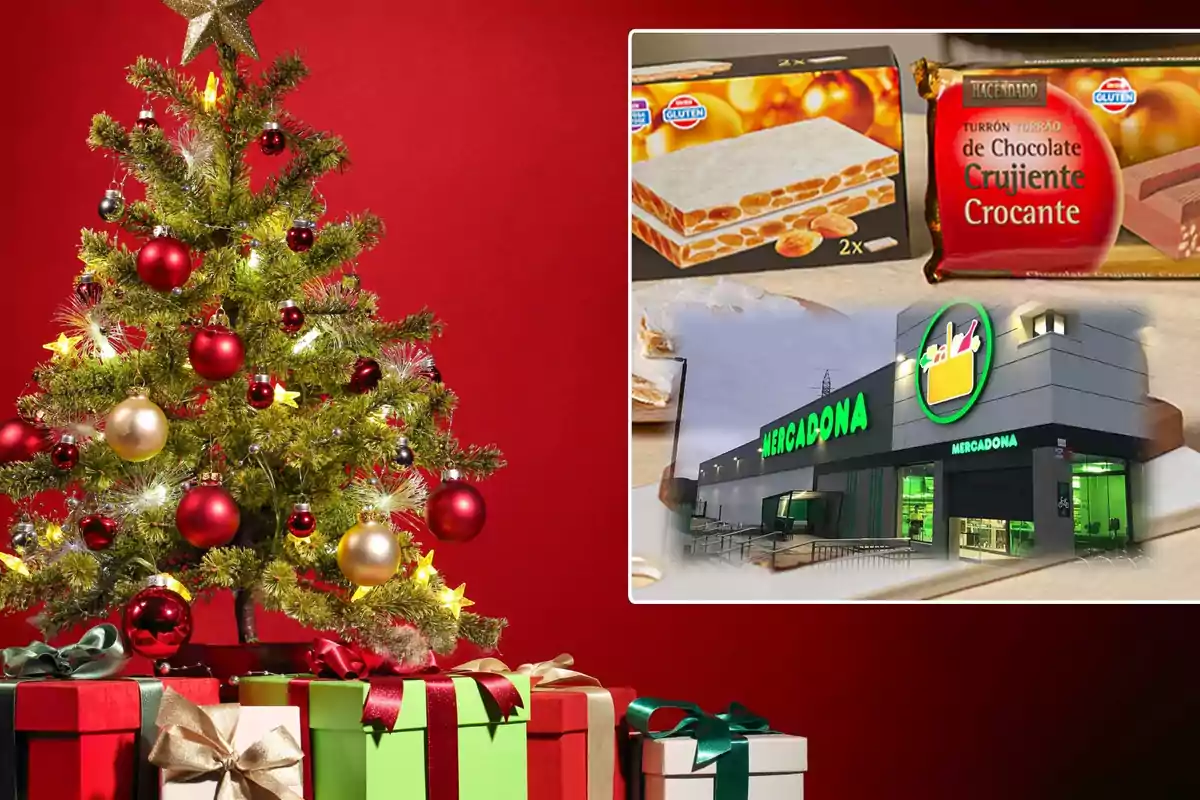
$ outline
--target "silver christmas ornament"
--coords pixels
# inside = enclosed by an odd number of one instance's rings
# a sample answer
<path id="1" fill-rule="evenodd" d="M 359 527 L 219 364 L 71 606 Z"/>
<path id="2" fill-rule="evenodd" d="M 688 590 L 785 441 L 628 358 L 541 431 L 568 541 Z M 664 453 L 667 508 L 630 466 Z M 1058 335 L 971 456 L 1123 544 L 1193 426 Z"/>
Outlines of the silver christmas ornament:
<path id="1" fill-rule="evenodd" d="M 125 200 L 120 190 L 115 188 L 111 188 L 106 191 L 104 196 L 98 206 L 98 213 L 102 220 L 108 222 L 113 222 L 119 220 L 125 211 Z"/>
<path id="2" fill-rule="evenodd" d="M 22 520 L 14 525 L 10 532 L 10 539 L 14 550 L 23 554 L 36 549 L 37 545 L 37 533 L 36 528 L 32 522 Z"/>

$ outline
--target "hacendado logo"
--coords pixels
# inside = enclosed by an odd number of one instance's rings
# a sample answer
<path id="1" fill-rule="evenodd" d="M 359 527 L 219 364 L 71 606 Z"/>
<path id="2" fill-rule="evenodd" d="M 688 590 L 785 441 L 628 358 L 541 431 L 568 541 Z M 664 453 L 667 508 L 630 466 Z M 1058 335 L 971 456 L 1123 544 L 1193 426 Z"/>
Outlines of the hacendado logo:
<path id="1" fill-rule="evenodd" d="M 785 454 L 810 445 L 867 430 L 869 423 L 866 399 L 861 391 L 853 398 L 848 397 L 825 406 L 819 413 L 814 412 L 764 433 L 762 444 L 762 454 L 764 458 Z"/>
<path id="2" fill-rule="evenodd" d="M 955 302 L 942 307 L 932 318 L 921 341 L 918 360 L 920 371 L 916 380 L 916 395 L 922 410 L 928 419 L 939 424 L 953 423 L 965 416 L 979 399 L 991 370 L 994 338 L 990 317 L 982 305 L 972 302 Z M 965 331 L 956 333 L 954 322 L 947 319 L 952 310 L 966 307 L 974 312 L 974 318 L 968 323 Z M 942 412 L 933 408 L 957 400 L 964 400 L 955 410 Z M 945 340 L 939 344 L 934 337 L 944 331 Z"/>
<path id="3" fill-rule="evenodd" d="M 1018 447 L 1017 435 L 1009 433 L 995 436 L 957 442 L 951 444 L 951 455 L 959 455 L 1005 449 L 1010 449 Z"/>

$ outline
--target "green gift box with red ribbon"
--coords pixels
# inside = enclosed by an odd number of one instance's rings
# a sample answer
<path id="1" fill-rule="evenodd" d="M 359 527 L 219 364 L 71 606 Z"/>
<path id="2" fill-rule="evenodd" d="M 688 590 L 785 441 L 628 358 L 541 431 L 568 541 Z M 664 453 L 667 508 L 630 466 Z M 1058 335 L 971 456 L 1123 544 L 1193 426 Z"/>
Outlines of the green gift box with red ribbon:
<path id="1" fill-rule="evenodd" d="M 371 674 L 364 680 L 321 677 L 317 676 L 246 676 L 239 679 L 239 701 L 244 705 L 295 705 L 301 709 L 302 747 L 306 753 L 305 800 L 527 800 L 527 733 L 530 684 L 528 676 L 429 671 L 413 674 Z M 354 679 L 358 675 L 340 669 L 341 674 Z"/>

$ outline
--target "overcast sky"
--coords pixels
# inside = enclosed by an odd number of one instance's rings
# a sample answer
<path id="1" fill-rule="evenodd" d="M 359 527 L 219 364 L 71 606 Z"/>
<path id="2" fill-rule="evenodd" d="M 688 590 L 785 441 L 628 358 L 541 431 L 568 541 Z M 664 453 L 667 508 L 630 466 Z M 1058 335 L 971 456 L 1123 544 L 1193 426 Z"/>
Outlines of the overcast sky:
<path id="1" fill-rule="evenodd" d="M 680 356 L 688 360 L 676 476 L 696 479 L 700 463 L 756 437 L 762 424 L 803 406 L 819 396 L 823 372 L 830 368 L 834 391 L 894 360 L 896 316 L 901 309 L 840 310 L 850 315 L 849 319 L 812 314 L 794 303 L 762 302 L 741 312 L 692 306 L 676 313 L 673 326 Z"/>

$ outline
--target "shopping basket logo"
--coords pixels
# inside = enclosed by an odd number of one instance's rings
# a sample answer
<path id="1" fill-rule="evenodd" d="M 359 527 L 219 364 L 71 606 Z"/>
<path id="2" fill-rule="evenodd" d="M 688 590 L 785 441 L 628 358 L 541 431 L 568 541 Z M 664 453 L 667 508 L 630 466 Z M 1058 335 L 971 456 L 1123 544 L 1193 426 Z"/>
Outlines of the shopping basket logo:
<path id="1" fill-rule="evenodd" d="M 954 422 L 963 417 L 977 401 L 990 370 L 992 354 L 993 337 L 990 319 L 982 306 L 974 303 L 955 303 L 942 308 L 932 319 L 924 335 L 918 360 L 920 372 L 917 378 L 917 394 L 924 412 L 931 421 L 943 424 Z M 956 308 L 973 311 L 973 315 L 966 319 L 960 313 L 958 326 L 948 313 Z M 964 399 L 957 408 L 944 412 L 933 407 Z"/>

